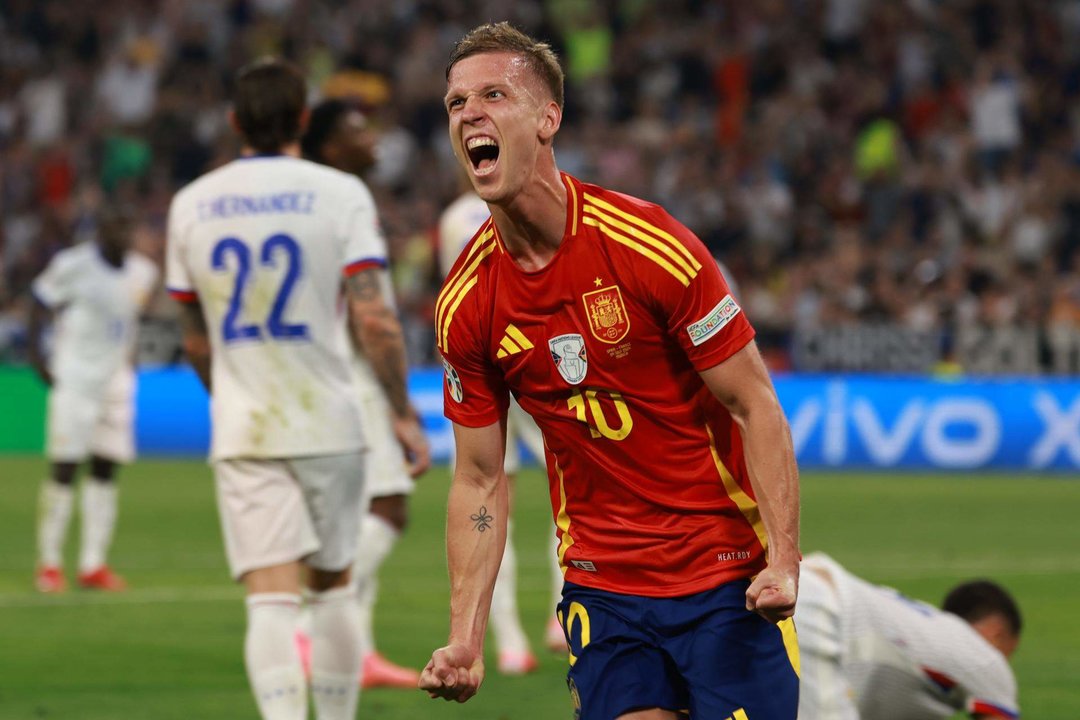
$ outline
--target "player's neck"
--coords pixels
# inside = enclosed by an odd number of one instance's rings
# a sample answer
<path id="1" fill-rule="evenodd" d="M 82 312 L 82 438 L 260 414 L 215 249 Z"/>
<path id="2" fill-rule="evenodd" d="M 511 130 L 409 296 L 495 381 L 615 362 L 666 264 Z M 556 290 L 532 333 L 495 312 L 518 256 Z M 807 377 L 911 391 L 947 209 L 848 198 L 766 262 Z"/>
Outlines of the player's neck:
<path id="1" fill-rule="evenodd" d="M 247 145 L 242 146 L 240 154 L 243 157 L 270 156 L 281 155 L 299 158 L 301 155 L 301 150 L 299 142 L 293 142 L 279 148 L 276 152 L 264 152 Z"/>
<path id="2" fill-rule="evenodd" d="M 971 623 L 972 627 L 1007 658 L 1011 656 L 1018 646 L 1019 638 L 1011 629 L 1006 619 L 1000 615 L 993 614 Z"/>
<path id="3" fill-rule="evenodd" d="M 540 175 L 525 189 L 505 205 L 491 205 L 492 216 L 501 238 L 512 258 L 526 271 L 540 270 L 550 262 L 562 243 L 566 226 L 567 192 L 558 171 L 552 167 L 553 172 Z"/>
<path id="4" fill-rule="evenodd" d="M 124 266 L 125 252 L 126 251 L 98 244 L 98 251 L 102 259 L 107 264 L 115 268 L 120 268 Z"/>

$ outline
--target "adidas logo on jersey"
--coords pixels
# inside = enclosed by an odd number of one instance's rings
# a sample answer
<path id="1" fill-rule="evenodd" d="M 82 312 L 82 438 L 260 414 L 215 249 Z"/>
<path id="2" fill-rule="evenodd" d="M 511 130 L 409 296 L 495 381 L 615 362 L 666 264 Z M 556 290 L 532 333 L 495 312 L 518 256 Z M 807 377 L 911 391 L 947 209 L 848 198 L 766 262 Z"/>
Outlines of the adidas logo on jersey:
<path id="1" fill-rule="evenodd" d="M 512 324 L 508 324 L 503 337 L 500 342 L 500 348 L 497 353 L 497 358 L 501 359 L 513 355 L 532 349 L 534 346 L 516 326 Z"/>

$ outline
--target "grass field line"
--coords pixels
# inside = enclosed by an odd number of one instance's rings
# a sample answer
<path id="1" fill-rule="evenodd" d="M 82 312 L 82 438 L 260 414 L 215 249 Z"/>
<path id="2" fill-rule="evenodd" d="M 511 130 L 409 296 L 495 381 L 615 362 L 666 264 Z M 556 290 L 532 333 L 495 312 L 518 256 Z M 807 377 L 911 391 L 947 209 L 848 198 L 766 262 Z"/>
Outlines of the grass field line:
<path id="1" fill-rule="evenodd" d="M 220 586 L 185 587 L 162 587 L 130 590 L 117 593 L 105 593 L 89 591 L 76 591 L 60 594 L 45 595 L 31 591 L 19 593 L 0 593 L 0 608 L 67 607 L 98 605 L 139 605 L 172 604 L 235 601 L 242 598 L 242 591 L 237 585 L 224 585 Z"/>

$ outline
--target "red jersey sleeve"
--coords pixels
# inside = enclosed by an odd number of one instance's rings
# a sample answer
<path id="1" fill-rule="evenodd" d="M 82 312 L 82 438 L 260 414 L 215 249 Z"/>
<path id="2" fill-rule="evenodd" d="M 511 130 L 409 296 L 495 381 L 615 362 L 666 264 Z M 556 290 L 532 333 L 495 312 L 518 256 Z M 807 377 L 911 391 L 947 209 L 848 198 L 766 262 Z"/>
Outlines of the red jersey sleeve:
<path id="1" fill-rule="evenodd" d="M 462 317 L 454 320 L 454 327 L 448 335 L 443 352 L 444 378 L 444 415 L 453 422 L 468 427 L 482 427 L 494 423 L 506 414 L 509 394 L 502 377 L 487 359 L 476 330 L 480 325 L 475 318 Z"/>
<path id="2" fill-rule="evenodd" d="M 653 269 L 642 277 L 668 323 L 668 331 L 678 342 L 696 369 L 702 371 L 719 364 L 747 345 L 755 337 L 755 332 L 730 290 L 716 262 L 704 245 L 691 231 L 658 207 L 654 206 L 654 224 L 668 232 L 673 240 L 671 244 L 683 257 L 687 267 L 694 271 L 685 273 L 685 284 L 677 275 L 659 270 L 654 263 L 645 263 Z"/>

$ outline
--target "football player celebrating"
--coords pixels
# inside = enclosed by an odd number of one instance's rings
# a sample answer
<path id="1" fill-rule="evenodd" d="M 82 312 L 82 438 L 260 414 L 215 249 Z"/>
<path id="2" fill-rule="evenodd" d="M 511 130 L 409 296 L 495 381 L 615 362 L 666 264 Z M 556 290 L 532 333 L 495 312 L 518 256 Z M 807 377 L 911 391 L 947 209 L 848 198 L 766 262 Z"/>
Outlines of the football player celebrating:
<path id="1" fill-rule="evenodd" d="M 513 395 L 544 433 L 551 502 L 566 579 L 558 611 L 570 645 L 569 689 L 583 720 L 660 720 L 680 717 L 793 719 L 797 710 L 797 650 L 792 623 L 799 571 L 799 504 L 797 470 L 789 430 L 747 320 L 701 241 L 660 207 L 561 174 L 554 161 L 553 142 L 562 120 L 563 73 L 551 49 L 503 23 L 477 27 L 456 44 L 448 63 L 446 99 L 451 146 L 492 214 L 455 263 L 436 304 L 437 343 L 446 367 L 445 412 L 454 424 L 457 459 L 448 504 L 447 547 L 451 592 L 449 644 L 433 652 L 419 683 L 432 696 L 463 702 L 476 693 L 484 676 L 482 651 L 491 595 L 506 537 L 507 483 L 502 466 L 508 396 Z"/>

